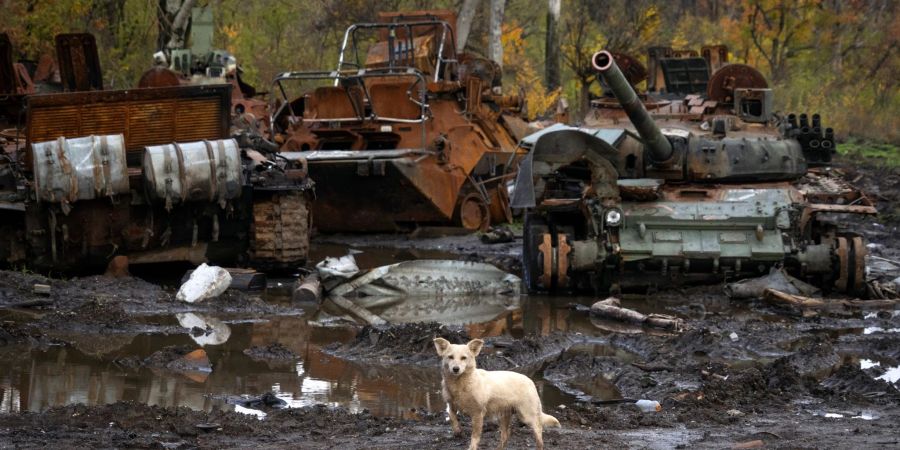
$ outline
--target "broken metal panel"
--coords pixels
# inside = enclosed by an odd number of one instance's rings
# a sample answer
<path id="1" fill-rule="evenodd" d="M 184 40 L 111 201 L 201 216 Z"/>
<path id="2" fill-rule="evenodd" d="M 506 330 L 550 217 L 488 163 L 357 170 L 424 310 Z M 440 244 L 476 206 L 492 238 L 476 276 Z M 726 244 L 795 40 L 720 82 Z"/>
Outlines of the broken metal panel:
<path id="1" fill-rule="evenodd" d="M 65 91 L 80 91 L 103 90 L 103 82 L 96 42 L 94 36 L 88 33 L 74 33 L 70 34 L 60 34 L 55 37 L 58 65 L 63 86 Z"/>
<path id="2" fill-rule="evenodd" d="M 124 137 L 120 135 L 92 136 L 71 139 L 61 138 L 53 141 L 32 143 L 35 158 L 34 173 L 35 190 L 39 201 L 56 202 L 72 202 L 129 193 L 129 182 L 125 158 Z"/>
<path id="3" fill-rule="evenodd" d="M 521 281 L 517 276 L 509 274 L 489 264 L 449 260 L 415 260 L 379 267 L 366 272 L 329 290 L 327 295 L 334 296 L 420 297 L 429 297 L 440 298 L 483 295 L 518 295 Z"/>

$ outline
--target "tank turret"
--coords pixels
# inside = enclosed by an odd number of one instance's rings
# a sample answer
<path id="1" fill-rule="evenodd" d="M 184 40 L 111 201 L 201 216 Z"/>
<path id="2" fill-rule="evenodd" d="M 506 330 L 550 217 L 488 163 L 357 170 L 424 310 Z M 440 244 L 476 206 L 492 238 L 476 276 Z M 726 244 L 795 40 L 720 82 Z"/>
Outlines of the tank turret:
<path id="1" fill-rule="evenodd" d="M 795 139 L 775 136 L 749 135 L 745 134 L 732 136 L 727 132 L 735 127 L 736 117 L 713 117 L 708 124 L 713 133 L 706 135 L 700 135 L 686 130 L 679 124 L 663 133 L 656 120 L 645 108 L 642 101 L 627 80 L 608 51 L 601 51 L 593 54 L 592 63 L 614 95 L 642 140 L 647 156 L 644 160 L 647 165 L 645 173 L 663 179 L 703 182 L 714 182 L 744 180 L 793 180 L 802 176 L 808 171 L 803 145 Z M 805 115 L 801 115 L 801 122 L 805 121 Z"/>
<path id="2" fill-rule="evenodd" d="M 607 51 L 600 51 L 593 55 L 592 64 L 609 87 L 643 140 L 652 160 L 658 163 L 663 163 L 672 159 L 673 149 L 671 144 L 661 131 L 645 108 L 641 100 L 628 82 L 615 62 L 611 53 Z"/>

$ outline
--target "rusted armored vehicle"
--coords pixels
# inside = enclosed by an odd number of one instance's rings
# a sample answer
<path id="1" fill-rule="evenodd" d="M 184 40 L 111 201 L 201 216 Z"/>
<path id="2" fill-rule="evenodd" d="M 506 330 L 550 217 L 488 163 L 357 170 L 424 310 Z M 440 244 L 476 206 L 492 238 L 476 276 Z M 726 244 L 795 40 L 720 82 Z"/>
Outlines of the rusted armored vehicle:
<path id="1" fill-rule="evenodd" d="M 232 97 L 230 85 L 183 86 L 109 91 L 90 82 L 100 70 L 98 65 L 72 64 L 85 58 L 72 58 L 60 53 L 58 57 L 63 80 L 75 80 L 61 92 L 49 94 L 20 93 L 3 97 L 2 158 L 0 162 L 0 258 L 4 266 L 21 264 L 41 270 L 92 271 L 104 267 L 115 255 L 127 255 L 132 264 L 178 261 L 251 264 L 258 268 L 291 268 L 304 263 L 308 252 L 309 213 L 306 203 L 313 187 L 302 160 L 289 161 L 278 156 L 276 146 L 254 131 L 232 127 Z M 83 55 L 97 54 L 92 38 L 71 51 Z M 80 88 L 79 79 L 89 82 Z"/>
<path id="2" fill-rule="evenodd" d="M 868 198 L 832 174 L 821 153 L 822 146 L 833 146 L 833 133 L 822 133 L 819 115 L 779 115 L 772 111 L 772 91 L 766 88 L 735 88 L 729 113 L 694 121 L 680 115 L 653 118 L 608 52 L 595 53 L 592 62 L 631 124 L 605 128 L 575 128 L 558 125 L 528 137 L 522 142 L 531 151 L 521 163 L 512 206 L 527 208 L 523 250 L 526 282 L 530 290 L 579 290 L 610 291 L 655 288 L 689 282 L 709 282 L 763 275 L 774 266 L 783 266 L 792 274 L 827 288 L 854 293 L 865 292 L 865 243 L 863 238 L 838 226 L 826 216 L 877 213 Z"/>
<path id="3" fill-rule="evenodd" d="M 519 97 L 501 95 L 499 66 L 489 60 L 456 51 L 453 12 L 428 11 L 408 13 L 382 13 L 378 23 L 361 23 L 350 26 L 345 33 L 336 70 L 321 72 L 285 72 L 276 77 L 271 92 L 278 94 L 271 118 L 274 139 L 280 143 L 283 156 L 308 160 L 310 176 L 320 181 L 313 211 L 317 228 L 324 231 L 398 231 L 424 224 L 454 224 L 470 229 L 485 229 L 491 222 L 510 220 L 506 183 L 514 176 L 511 172 L 521 154 L 517 152 L 515 126 L 523 123 L 517 116 Z"/>

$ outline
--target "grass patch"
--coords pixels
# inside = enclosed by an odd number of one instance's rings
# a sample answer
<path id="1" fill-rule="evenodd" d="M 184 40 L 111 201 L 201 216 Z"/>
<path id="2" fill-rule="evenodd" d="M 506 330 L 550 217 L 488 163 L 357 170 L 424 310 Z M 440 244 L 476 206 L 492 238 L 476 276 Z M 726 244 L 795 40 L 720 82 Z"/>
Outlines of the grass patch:
<path id="1" fill-rule="evenodd" d="M 846 142 L 837 144 L 837 150 L 838 154 L 851 158 L 873 158 L 881 160 L 888 166 L 893 167 L 900 167 L 900 146 L 892 144 L 851 139 Z"/>

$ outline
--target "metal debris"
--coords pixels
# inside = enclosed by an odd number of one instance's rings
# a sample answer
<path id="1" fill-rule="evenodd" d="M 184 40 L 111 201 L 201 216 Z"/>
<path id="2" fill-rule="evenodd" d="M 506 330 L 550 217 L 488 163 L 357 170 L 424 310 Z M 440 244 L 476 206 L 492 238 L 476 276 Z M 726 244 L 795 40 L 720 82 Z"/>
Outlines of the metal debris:
<path id="1" fill-rule="evenodd" d="M 448 260 L 416 260 L 398 263 L 371 269 L 341 284 L 326 290 L 329 296 L 339 296 L 420 297 L 425 296 L 443 298 L 448 297 L 482 295 L 519 295 L 520 278 L 502 271 L 494 266 L 483 263 Z"/>
<path id="2" fill-rule="evenodd" d="M 767 288 L 775 289 L 790 294 L 797 294 L 807 296 L 818 295 L 821 290 L 790 275 L 782 268 L 775 268 L 773 267 L 768 275 L 762 277 L 747 279 L 725 285 L 725 294 L 734 299 L 761 298 Z"/>

